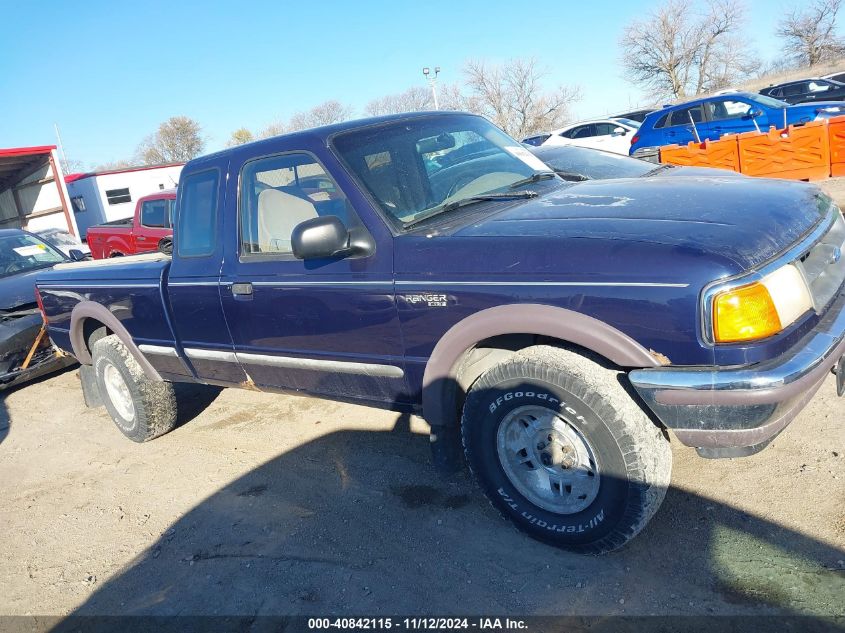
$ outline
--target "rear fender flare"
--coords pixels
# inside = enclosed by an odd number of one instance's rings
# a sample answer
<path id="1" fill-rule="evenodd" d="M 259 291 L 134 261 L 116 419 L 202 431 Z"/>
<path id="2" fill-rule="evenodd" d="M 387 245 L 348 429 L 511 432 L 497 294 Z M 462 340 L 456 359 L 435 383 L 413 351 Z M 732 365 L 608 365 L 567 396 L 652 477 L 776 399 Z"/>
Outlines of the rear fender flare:
<path id="1" fill-rule="evenodd" d="M 90 318 L 101 323 L 114 333 L 127 348 L 139 364 L 148 378 L 152 380 L 161 381 L 162 378 L 141 352 L 126 329 L 116 316 L 103 305 L 90 301 L 82 301 L 73 308 L 71 316 L 70 329 L 70 337 L 74 355 L 82 365 L 93 365 L 93 360 L 87 346 L 84 334 L 84 323 L 86 319 Z"/>
<path id="2" fill-rule="evenodd" d="M 423 416 L 432 427 L 454 426 L 457 422 L 458 376 L 464 356 L 483 340 L 500 335 L 525 333 L 554 338 L 588 349 L 621 367 L 632 368 L 658 367 L 662 364 L 646 349 L 623 332 L 593 317 L 566 309 L 540 304 L 509 304 L 486 309 L 471 315 L 451 327 L 442 337 L 435 347 L 424 371 L 422 395 Z"/>

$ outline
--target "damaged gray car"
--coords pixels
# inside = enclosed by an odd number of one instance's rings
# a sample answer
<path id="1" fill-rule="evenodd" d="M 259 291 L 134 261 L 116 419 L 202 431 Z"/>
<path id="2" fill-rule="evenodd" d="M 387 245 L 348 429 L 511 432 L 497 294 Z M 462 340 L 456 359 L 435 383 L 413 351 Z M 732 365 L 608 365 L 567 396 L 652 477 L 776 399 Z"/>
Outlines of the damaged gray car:
<path id="1" fill-rule="evenodd" d="M 75 363 L 74 358 L 55 352 L 46 333 L 34 290 L 35 278 L 38 273 L 59 263 L 70 261 L 64 254 L 37 236 L 18 229 L 0 230 L 0 389 L 4 389 Z"/>

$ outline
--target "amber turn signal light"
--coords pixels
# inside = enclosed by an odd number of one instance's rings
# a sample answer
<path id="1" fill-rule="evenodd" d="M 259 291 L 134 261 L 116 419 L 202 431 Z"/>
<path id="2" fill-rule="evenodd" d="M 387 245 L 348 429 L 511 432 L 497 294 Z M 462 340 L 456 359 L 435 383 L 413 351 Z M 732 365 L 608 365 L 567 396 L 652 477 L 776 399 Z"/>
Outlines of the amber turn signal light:
<path id="1" fill-rule="evenodd" d="M 782 330 L 782 324 L 774 302 L 766 286 L 761 283 L 754 283 L 715 295 L 713 302 L 713 324 L 715 341 L 721 343 L 737 342 L 761 339 L 776 334 Z"/>

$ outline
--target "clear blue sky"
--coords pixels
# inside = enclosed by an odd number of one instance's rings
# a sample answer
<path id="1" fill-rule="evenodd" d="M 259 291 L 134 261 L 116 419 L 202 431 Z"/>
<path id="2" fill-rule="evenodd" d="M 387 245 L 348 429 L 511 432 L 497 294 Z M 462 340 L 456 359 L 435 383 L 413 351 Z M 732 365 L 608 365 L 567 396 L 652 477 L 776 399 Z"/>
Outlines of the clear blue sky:
<path id="1" fill-rule="evenodd" d="M 574 107 L 576 116 L 585 117 L 640 104 L 641 94 L 622 77 L 617 41 L 624 25 L 658 5 L 654 0 L 563 1 L 550 3 L 491 0 L 406 1 L 398 0 L 248 1 L 232 2 L 164 1 L 125 2 L 105 1 L 28 3 L 17 0 L 0 0 L 4 27 L 0 43 L 0 147 L 55 144 L 54 122 L 60 127 L 67 156 L 90 165 L 130 157 L 141 140 L 171 115 L 188 115 L 202 124 L 209 151 L 220 148 L 237 127 L 256 129 L 331 98 L 350 103 L 360 112 L 370 99 L 423 83 L 421 67 L 440 65 L 442 82 L 458 81 L 462 64 L 471 57 L 495 61 L 515 57 L 536 57 L 549 72 L 545 82 L 580 85 L 584 99 Z M 780 8 L 793 6 L 802 0 L 747 0 L 749 17 L 745 38 L 750 48 L 766 58 L 776 55 L 773 33 Z"/>

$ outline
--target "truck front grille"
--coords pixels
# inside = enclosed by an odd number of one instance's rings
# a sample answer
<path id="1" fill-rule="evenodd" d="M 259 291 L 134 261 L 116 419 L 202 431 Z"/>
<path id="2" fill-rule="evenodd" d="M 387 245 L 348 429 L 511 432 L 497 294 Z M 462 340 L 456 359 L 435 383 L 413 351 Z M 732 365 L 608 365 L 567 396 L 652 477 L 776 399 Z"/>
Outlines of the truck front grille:
<path id="1" fill-rule="evenodd" d="M 802 271 L 809 285 L 816 312 L 821 313 L 836 298 L 845 278 L 845 219 L 838 211 L 837 216 L 830 230 L 799 260 L 798 265 Z"/>

